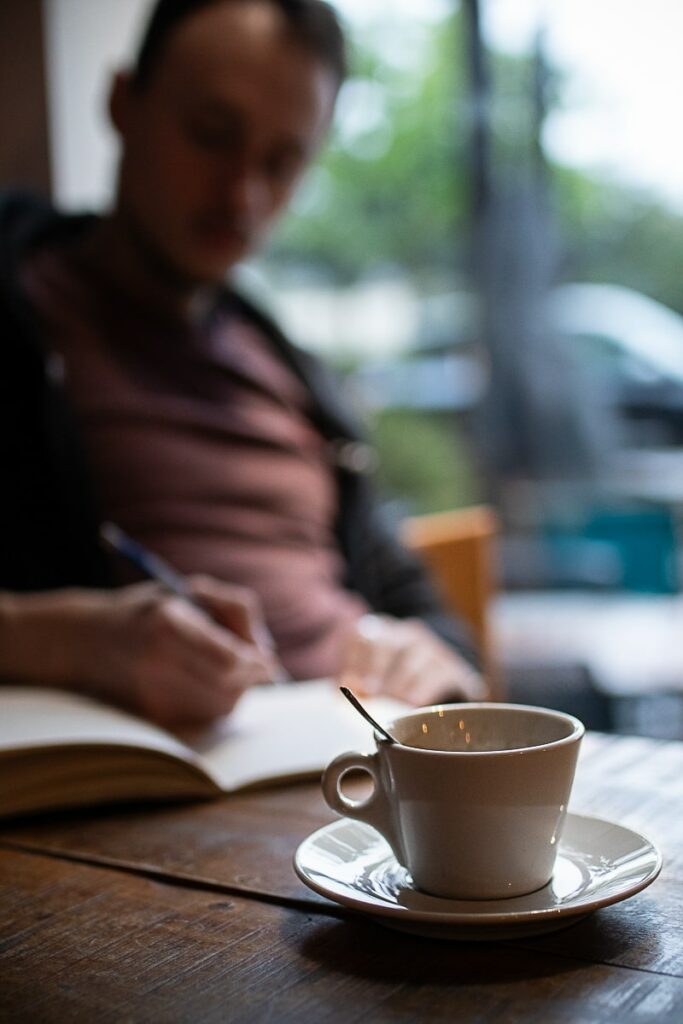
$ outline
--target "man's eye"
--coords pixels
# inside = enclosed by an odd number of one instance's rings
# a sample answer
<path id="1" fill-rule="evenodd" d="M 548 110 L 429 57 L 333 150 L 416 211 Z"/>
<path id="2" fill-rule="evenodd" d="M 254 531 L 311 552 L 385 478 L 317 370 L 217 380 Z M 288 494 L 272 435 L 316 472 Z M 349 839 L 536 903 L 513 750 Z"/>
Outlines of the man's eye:
<path id="1" fill-rule="evenodd" d="M 232 147 L 235 142 L 235 133 L 231 127 L 224 125 L 200 124 L 191 124 L 188 129 L 188 133 L 191 140 L 200 147 L 209 150 L 221 150 Z"/>
<path id="2" fill-rule="evenodd" d="M 222 130 L 203 128 L 196 128 L 191 132 L 191 136 L 194 142 L 202 148 L 209 150 L 218 150 L 223 149 L 230 145 L 232 140 L 231 134 Z"/>

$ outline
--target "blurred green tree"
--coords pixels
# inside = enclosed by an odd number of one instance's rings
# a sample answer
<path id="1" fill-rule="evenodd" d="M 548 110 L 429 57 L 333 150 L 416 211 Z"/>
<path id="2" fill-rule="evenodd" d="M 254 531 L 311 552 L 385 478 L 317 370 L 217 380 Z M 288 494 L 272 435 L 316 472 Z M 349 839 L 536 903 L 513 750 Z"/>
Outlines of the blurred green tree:
<path id="1" fill-rule="evenodd" d="M 337 128 L 319 166 L 313 171 L 292 212 L 275 235 L 265 259 L 267 269 L 277 281 L 294 268 L 296 275 L 344 286 L 375 274 L 403 276 L 424 294 L 468 286 L 470 183 L 468 179 L 468 115 L 465 26 L 458 9 L 446 20 L 420 27 L 396 23 L 356 40 L 353 75 L 342 91 Z M 639 193 L 564 167 L 547 167 L 550 195 L 560 224 L 563 259 L 560 269 L 562 278 L 628 285 L 683 313 L 680 267 L 683 261 L 683 218 Z M 413 511 L 431 511 L 480 499 L 479 485 L 455 418 L 407 409 L 386 409 L 370 424 L 381 455 L 385 490 L 405 497 Z M 532 100 L 534 68 L 532 58 L 493 54 L 492 149 L 497 180 L 528 170 L 537 152 Z M 552 74 L 545 98 L 551 110 L 563 100 L 563 81 Z"/>
<path id="2" fill-rule="evenodd" d="M 683 314 L 683 290 L 681 286 L 681 267 L 683 263 L 683 216 L 641 191 L 598 180 L 573 170 L 560 167 L 555 169 L 555 193 L 567 255 L 565 274 L 576 280 L 624 285 L 646 294 Z"/>
<path id="3" fill-rule="evenodd" d="M 393 268 L 427 289 L 436 282 L 461 283 L 466 275 L 468 246 L 467 113 L 466 56 L 462 14 L 457 9 L 450 17 L 413 31 L 414 46 L 397 47 L 401 59 L 391 58 L 381 36 L 370 31 L 355 43 L 354 73 L 341 98 L 342 118 L 319 167 L 314 171 L 297 207 L 274 238 L 266 262 L 275 269 L 292 266 L 341 284 Z M 564 277 L 629 285 L 683 313 L 680 271 L 683 254 L 683 217 L 642 193 L 565 167 L 550 166 L 551 188 L 565 243 Z M 532 59 L 494 53 L 492 121 L 494 154 L 498 175 L 511 174 L 530 157 L 533 145 L 531 109 Z M 548 91 L 551 106 L 562 102 L 563 82 L 555 76 Z"/>
<path id="4" fill-rule="evenodd" d="M 373 439 L 380 456 L 379 485 L 385 493 L 400 496 L 404 514 L 414 514 L 436 512 L 479 503 L 482 495 L 481 483 L 477 478 L 472 458 L 458 424 L 452 417 L 407 409 L 385 409 L 376 416 L 372 424 Z"/>
<path id="5" fill-rule="evenodd" d="M 462 117 L 464 90 L 461 62 L 453 57 L 461 51 L 461 16 L 457 13 L 445 21 L 428 27 L 423 38 L 417 38 L 410 59 L 395 63 L 383 58 L 368 38 L 356 45 L 355 73 L 342 92 L 340 124 L 318 168 L 312 174 L 299 204 L 275 237 L 268 260 L 277 266 L 292 264 L 315 269 L 315 273 L 344 284 L 393 265 L 419 283 L 451 276 L 462 265 L 465 241 L 463 231 L 467 205 L 464 166 L 465 130 Z"/>

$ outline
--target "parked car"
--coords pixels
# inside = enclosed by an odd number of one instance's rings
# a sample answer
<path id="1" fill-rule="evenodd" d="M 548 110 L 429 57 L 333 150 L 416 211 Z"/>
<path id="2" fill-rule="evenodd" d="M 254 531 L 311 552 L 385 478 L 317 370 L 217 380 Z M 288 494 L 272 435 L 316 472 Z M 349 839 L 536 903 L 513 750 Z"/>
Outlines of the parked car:
<path id="1" fill-rule="evenodd" d="M 547 329 L 559 337 L 566 358 L 600 380 L 602 399 L 626 425 L 625 438 L 629 444 L 683 444 L 683 316 L 648 297 L 624 286 L 584 283 L 558 285 L 549 294 L 545 310 Z M 366 366 L 358 374 L 374 404 L 389 407 L 405 407 L 439 411 L 464 411 L 480 402 L 487 385 L 487 355 L 482 347 L 477 302 L 469 292 L 455 292 L 425 299 L 421 303 L 414 349 L 408 354 Z"/>
<path id="2" fill-rule="evenodd" d="M 597 284 L 568 284 L 553 289 L 548 300 L 548 318 L 575 353 L 577 360 L 585 361 L 601 376 L 607 399 L 627 424 L 626 441 L 636 445 L 683 444 L 683 316 L 639 292 L 621 286 Z"/>

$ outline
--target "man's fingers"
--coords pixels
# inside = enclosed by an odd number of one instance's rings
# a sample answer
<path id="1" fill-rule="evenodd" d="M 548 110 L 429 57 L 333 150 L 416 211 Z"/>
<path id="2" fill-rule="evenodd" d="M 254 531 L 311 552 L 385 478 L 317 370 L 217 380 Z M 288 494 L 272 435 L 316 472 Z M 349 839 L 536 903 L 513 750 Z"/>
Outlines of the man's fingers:
<path id="1" fill-rule="evenodd" d="M 360 619 L 350 642 L 346 665 L 347 673 L 357 678 L 357 688 L 362 692 L 368 694 L 379 692 L 401 694 L 405 688 L 406 662 L 421 664 L 430 653 L 416 627 L 420 625 L 412 622 L 396 620 L 386 616 L 368 615 Z"/>
<path id="2" fill-rule="evenodd" d="M 191 605 L 179 599 L 171 599 L 167 606 L 167 613 L 172 619 L 179 643 L 184 649 L 186 659 L 191 659 L 197 673 L 216 680 L 214 685 L 226 687 L 251 685 L 257 682 L 264 682 L 271 678 L 274 667 L 274 661 L 271 652 L 264 653 L 253 644 L 245 641 L 231 631 L 216 623 Z"/>
<path id="3" fill-rule="evenodd" d="M 484 699 L 485 691 L 478 686 L 474 685 L 474 673 L 470 679 L 470 675 L 466 670 L 462 674 L 453 671 L 452 667 L 439 662 L 426 672 L 415 688 L 415 696 L 421 703 L 430 704 L 439 704 L 454 701 L 467 701 Z"/>
<path id="4" fill-rule="evenodd" d="M 254 684 L 267 681 L 271 674 L 271 667 L 256 648 L 216 625 L 187 603 L 179 599 L 177 606 L 166 608 L 162 616 L 166 621 L 138 664 L 137 679 L 138 702 L 149 717 L 163 724 L 207 721 L 230 712 L 243 692 Z"/>
<path id="5" fill-rule="evenodd" d="M 340 676 L 340 681 L 351 689 L 367 695 L 381 690 L 383 677 L 382 666 L 382 651 L 376 642 L 362 635 L 354 634 L 349 640 L 345 659 Z"/>
<path id="6" fill-rule="evenodd" d="M 259 599 L 255 593 L 247 588 L 232 585 L 208 576 L 196 576 L 191 578 L 190 585 L 193 596 L 203 605 L 216 622 L 238 635 L 241 639 L 253 644 L 265 653 L 273 650 L 275 645 L 271 634 L 267 627 Z"/>
<path id="7" fill-rule="evenodd" d="M 357 624 L 349 640 L 341 676 L 343 682 L 362 694 L 386 693 L 417 705 L 439 703 L 449 700 L 482 700 L 488 697 L 487 687 L 477 672 L 419 620 L 398 620 L 385 616 L 364 616 Z"/>

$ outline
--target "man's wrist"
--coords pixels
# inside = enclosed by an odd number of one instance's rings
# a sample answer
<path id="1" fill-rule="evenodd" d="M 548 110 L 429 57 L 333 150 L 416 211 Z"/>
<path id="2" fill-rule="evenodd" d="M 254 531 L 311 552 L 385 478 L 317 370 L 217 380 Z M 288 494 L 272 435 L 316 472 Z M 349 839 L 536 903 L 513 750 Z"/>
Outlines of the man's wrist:
<path id="1" fill-rule="evenodd" d="M 0 679 L 6 682 L 30 683 L 36 685 L 56 686 L 61 685 L 86 686 L 95 682 L 91 675 L 97 672 L 97 658 L 91 656 L 96 643 L 95 634 L 107 596 L 96 591 L 65 589 L 65 590 L 25 594 L 4 592 L 0 594 Z"/>

